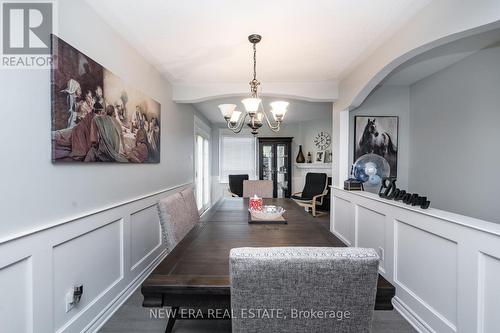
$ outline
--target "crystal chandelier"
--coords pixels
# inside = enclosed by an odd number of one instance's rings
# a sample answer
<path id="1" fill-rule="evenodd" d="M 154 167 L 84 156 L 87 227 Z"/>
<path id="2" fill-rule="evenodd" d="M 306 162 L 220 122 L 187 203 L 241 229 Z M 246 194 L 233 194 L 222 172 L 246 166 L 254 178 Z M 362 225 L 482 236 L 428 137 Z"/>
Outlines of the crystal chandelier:
<path id="1" fill-rule="evenodd" d="M 227 123 L 227 127 L 235 133 L 240 133 L 248 117 L 247 126 L 251 128 L 251 133 L 254 135 L 258 134 L 259 127 L 262 127 L 264 119 L 265 119 L 270 129 L 275 132 L 278 132 L 287 110 L 289 103 L 285 101 L 277 101 L 270 103 L 271 109 L 270 111 L 274 120 L 274 125 L 269 119 L 262 104 L 262 99 L 259 97 L 258 90 L 260 83 L 256 77 L 256 44 L 261 41 L 261 36 L 257 34 L 253 34 L 248 37 L 248 39 L 253 45 L 253 78 L 250 82 L 251 97 L 243 99 L 242 102 L 245 108 L 244 112 L 236 110 L 236 104 L 222 104 L 218 106 L 223 116 Z"/>

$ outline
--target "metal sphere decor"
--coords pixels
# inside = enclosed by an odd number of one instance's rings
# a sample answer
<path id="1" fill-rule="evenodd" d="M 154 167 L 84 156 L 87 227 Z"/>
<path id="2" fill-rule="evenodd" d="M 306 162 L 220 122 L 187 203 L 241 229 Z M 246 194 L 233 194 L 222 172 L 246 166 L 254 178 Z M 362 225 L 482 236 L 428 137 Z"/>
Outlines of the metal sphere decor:
<path id="1" fill-rule="evenodd" d="M 359 181 L 363 183 L 368 186 L 380 186 L 381 184 L 382 178 L 389 177 L 390 173 L 390 166 L 386 159 L 385 159 L 379 155 L 373 154 L 366 154 L 357 159 L 353 165 L 353 176 Z"/>

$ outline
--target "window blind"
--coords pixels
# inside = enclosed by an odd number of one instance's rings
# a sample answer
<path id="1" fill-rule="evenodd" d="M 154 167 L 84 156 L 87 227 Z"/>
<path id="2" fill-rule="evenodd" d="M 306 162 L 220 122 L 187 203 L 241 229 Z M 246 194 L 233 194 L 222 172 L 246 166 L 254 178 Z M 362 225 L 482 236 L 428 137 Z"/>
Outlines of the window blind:
<path id="1" fill-rule="evenodd" d="M 249 174 L 250 179 L 254 179 L 256 174 L 256 168 L 255 141 L 254 137 L 242 136 L 222 136 L 221 139 L 220 152 L 221 156 L 220 163 L 220 182 L 228 182 L 228 175 L 233 174 Z"/>

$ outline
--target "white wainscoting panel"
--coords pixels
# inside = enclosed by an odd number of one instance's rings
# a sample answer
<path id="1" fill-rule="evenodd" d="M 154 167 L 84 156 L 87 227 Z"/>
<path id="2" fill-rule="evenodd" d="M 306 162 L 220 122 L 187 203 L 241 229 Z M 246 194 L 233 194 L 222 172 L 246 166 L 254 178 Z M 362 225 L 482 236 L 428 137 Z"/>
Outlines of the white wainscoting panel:
<path id="1" fill-rule="evenodd" d="M 26 258 L 1 268 L 0 269 L 0 332 L 8 332 L 29 333 L 33 332 L 33 311 L 32 288 L 32 283 L 33 279 L 31 258 Z"/>
<path id="2" fill-rule="evenodd" d="M 381 258 L 379 268 L 383 271 L 385 271 L 385 224 L 386 216 L 380 213 L 360 205 L 357 208 L 357 228 L 360 229 L 366 230 L 366 232 L 356 234 L 356 247 L 363 247 L 375 249 Z"/>
<path id="3" fill-rule="evenodd" d="M 156 204 L 161 198 L 182 190 L 192 184 L 184 184 L 127 201 L 66 221 L 59 222 L 23 235 L 3 240 L 0 244 L 0 325 L 0 332 L 41 333 L 96 332 L 161 261 L 168 253 L 162 241 Z M 74 287 L 83 284 L 83 294 L 80 302 L 66 313 L 66 293 Z"/>
<path id="4" fill-rule="evenodd" d="M 356 191 L 348 191 L 333 187 L 332 192 L 332 216 L 330 230 L 349 246 L 372 247 L 380 253 L 379 248 L 384 248 L 384 260 L 379 272 L 396 287 L 396 295 L 393 300 L 394 307 L 420 332 L 436 332 L 440 333 L 469 332 L 493 333 L 500 332 L 500 225 L 431 208 L 425 210 L 393 201 L 380 198 L 375 194 Z"/>
<path id="5" fill-rule="evenodd" d="M 123 278 L 123 263 L 122 234 L 123 220 L 117 220 L 58 245 L 53 248 L 53 270 L 54 280 L 53 285 L 54 299 L 55 329 L 60 332 L 63 325 L 67 325 L 83 312 L 90 308 L 91 304 L 96 301 Z M 70 311 L 66 313 L 65 295 L 75 286 L 81 283 L 84 287 L 84 292 L 79 303 Z M 99 279 L 95 279 L 95 273 L 99 271 Z"/>
<path id="6" fill-rule="evenodd" d="M 349 201 L 343 198 L 338 197 L 334 197 L 335 206 L 340 208 L 333 210 L 333 216 L 331 230 L 333 232 L 345 243 L 349 246 L 354 245 L 354 229 L 355 215 L 354 208 L 353 204 Z"/>
<path id="7" fill-rule="evenodd" d="M 491 256 L 484 253 L 480 253 L 479 263 L 480 263 L 478 276 L 479 282 L 479 295 L 478 299 L 479 315 L 478 319 L 479 323 L 478 331 L 482 333 L 496 332 L 500 332 L 500 321 L 498 309 L 500 301 L 500 288 L 498 287 L 500 280 L 500 258 Z"/>
<path id="8" fill-rule="evenodd" d="M 454 242 L 433 233 L 415 227 L 409 224 L 400 221 L 396 221 L 395 267 L 394 282 L 407 293 L 419 300 L 425 307 L 423 311 L 427 310 L 438 316 L 452 331 L 456 331 L 457 315 L 456 311 L 457 297 L 457 244 Z"/>
<path id="9" fill-rule="evenodd" d="M 150 255 L 161 246 L 162 241 L 161 234 L 161 228 L 157 208 L 155 204 L 132 214 L 131 217 L 131 230 L 130 234 L 131 238 L 131 271 L 141 267 L 140 264 L 147 260 Z"/>

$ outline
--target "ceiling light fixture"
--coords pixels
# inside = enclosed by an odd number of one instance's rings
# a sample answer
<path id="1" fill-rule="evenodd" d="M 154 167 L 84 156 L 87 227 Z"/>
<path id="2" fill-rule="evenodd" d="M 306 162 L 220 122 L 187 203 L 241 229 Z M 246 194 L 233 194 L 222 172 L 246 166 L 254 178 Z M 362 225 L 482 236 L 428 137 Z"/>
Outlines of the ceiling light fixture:
<path id="1" fill-rule="evenodd" d="M 264 118 L 272 131 L 277 132 L 280 130 L 280 126 L 285 116 L 289 103 L 285 101 L 277 101 L 270 103 L 271 109 L 270 111 L 273 117 L 275 124 L 271 123 L 265 111 L 258 91 L 260 83 L 256 77 L 256 44 L 261 41 L 261 36 L 257 34 L 253 34 L 248 37 L 248 39 L 253 45 L 253 78 L 250 82 L 251 97 L 243 99 L 242 102 L 245 108 L 245 112 L 237 111 L 235 104 L 222 104 L 218 106 L 224 118 L 227 123 L 227 127 L 235 133 L 240 133 L 248 117 L 249 119 L 247 126 L 251 128 L 251 133 L 254 135 L 258 134 L 259 127 L 262 127 Z"/>

